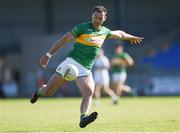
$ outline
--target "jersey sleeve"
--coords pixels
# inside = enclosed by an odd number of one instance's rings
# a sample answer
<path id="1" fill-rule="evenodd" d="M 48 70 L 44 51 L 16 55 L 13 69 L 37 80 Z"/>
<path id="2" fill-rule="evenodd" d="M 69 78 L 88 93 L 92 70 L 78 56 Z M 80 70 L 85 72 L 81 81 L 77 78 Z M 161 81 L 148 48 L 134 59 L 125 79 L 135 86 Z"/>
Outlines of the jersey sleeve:
<path id="1" fill-rule="evenodd" d="M 112 35 L 112 31 L 111 30 L 107 28 L 107 37 L 105 38 L 107 38 Z"/>
<path id="2" fill-rule="evenodd" d="M 71 32 L 74 37 L 76 37 L 82 34 L 84 30 L 84 24 L 80 24 L 78 25 L 77 25 L 73 28 Z"/>

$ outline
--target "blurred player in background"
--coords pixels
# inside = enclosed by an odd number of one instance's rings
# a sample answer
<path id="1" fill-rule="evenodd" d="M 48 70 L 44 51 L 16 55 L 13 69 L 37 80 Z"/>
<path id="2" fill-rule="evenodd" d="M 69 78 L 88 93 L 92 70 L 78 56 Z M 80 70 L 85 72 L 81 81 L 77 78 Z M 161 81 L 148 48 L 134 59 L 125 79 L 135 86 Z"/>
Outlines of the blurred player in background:
<path id="1" fill-rule="evenodd" d="M 97 112 L 94 112 L 89 115 L 89 111 L 91 104 L 95 86 L 91 70 L 99 50 L 103 44 L 104 40 L 108 38 L 113 38 L 122 39 L 132 42 L 130 43 L 140 44 L 143 38 L 134 36 L 126 33 L 120 30 L 112 31 L 104 26 L 102 25 L 106 19 L 107 15 L 107 10 L 102 6 L 96 6 L 93 11 L 92 16 L 92 21 L 82 23 L 77 25 L 69 32 L 68 32 L 61 37 L 44 56 L 41 57 L 40 62 L 40 66 L 45 69 L 47 66 L 49 61 L 54 54 L 67 44 L 74 40 L 76 41 L 73 48 L 66 59 L 59 65 L 55 72 L 52 76 L 48 83 L 44 85 L 40 88 L 36 90 L 31 99 L 31 103 L 35 103 L 38 100 L 39 96 L 50 96 L 54 94 L 58 88 L 60 88 L 63 83 L 66 82 L 61 75 L 63 69 L 66 65 L 71 64 L 75 65 L 79 69 L 79 73 L 78 77 L 75 81 L 82 95 L 82 100 L 80 108 L 81 115 L 80 120 L 79 126 L 83 128 L 85 127 L 96 119 L 98 114 Z"/>
<path id="2" fill-rule="evenodd" d="M 127 85 L 125 85 L 125 82 L 127 77 L 127 73 L 126 68 L 133 65 L 134 63 L 134 62 L 132 58 L 128 53 L 124 52 L 124 48 L 123 45 L 120 45 L 116 46 L 115 50 L 115 54 L 113 56 L 111 60 L 112 72 L 112 82 L 113 88 L 114 88 L 117 95 L 120 96 L 121 96 L 123 92 L 130 92 L 133 90 Z"/>
<path id="3" fill-rule="evenodd" d="M 113 90 L 110 89 L 109 84 L 110 80 L 109 76 L 109 72 L 108 71 L 110 67 L 110 63 L 108 59 L 104 54 L 104 53 L 103 49 L 101 49 L 98 55 L 94 65 L 94 73 L 95 89 L 94 98 L 95 96 L 95 105 L 98 106 L 99 106 L 100 102 L 99 104 L 99 99 L 101 95 L 101 88 L 103 88 L 104 92 L 108 94 L 112 99 L 114 104 L 116 104 L 118 101 L 118 95 L 117 97 Z"/>

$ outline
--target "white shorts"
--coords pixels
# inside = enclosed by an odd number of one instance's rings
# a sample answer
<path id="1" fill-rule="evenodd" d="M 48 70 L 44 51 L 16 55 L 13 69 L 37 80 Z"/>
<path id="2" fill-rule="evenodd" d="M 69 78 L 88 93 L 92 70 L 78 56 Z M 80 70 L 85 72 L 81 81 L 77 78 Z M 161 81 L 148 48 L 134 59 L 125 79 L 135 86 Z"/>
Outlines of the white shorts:
<path id="1" fill-rule="evenodd" d="M 109 85 L 109 79 L 110 81 L 109 76 L 109 74 L 107 70 L 105 69 L 103 70 L 95 70 L 94 73 L 94 80 L 95 84 L 101 85 L 106 86 L 104 85 Z"/>
<path id="2" fill-rule="evenodd" d="M 112 82 L 115 83 L 119 83 L 124 84 L 126 80 L 127 76 L 127 73 L 126 72 L 122 72 L 120 73 L 114 73 L 112 76 Z"/>
<path id="3" fill-rule="evenodd" d="M 78 77 L 91 76 L 92 76 L 92 72 L 90 70 L 83 66 L 73 59 L 69 57 L 68 57 L 57 67 L 56 72 L 57 73 L 61 75 L 62 75 L 62 68 L 69 64 L 73 64 L 74 65 L 78 68 L 79 72 L 79 73 Z"/>

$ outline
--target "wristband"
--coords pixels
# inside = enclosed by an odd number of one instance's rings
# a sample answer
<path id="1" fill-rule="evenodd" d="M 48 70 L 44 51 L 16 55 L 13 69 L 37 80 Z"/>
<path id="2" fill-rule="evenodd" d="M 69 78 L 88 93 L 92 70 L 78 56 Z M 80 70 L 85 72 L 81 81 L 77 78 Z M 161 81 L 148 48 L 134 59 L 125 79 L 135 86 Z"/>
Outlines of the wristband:
<path id="1" fill-rule="evenodd" d="M 52 56 L 49 52 L 45 54 L 47 55 L 46 56 L 49 58 L 53 57 Z"/>

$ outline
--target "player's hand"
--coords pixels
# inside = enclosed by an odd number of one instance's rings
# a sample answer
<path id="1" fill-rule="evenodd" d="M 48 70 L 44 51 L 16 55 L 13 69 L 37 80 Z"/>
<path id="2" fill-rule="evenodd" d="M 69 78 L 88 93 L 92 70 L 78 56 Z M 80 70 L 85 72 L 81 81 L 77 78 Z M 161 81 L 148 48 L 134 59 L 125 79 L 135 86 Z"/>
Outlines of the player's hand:
<path id="1" fill-rule="evenodd" d="M 125 67 L 128 66 L 128 63 L 126 59 L 120 59 L 120 65 Z"/>
<path id="2" fill-rule="evenodd" d="M 40 59 L 40 62 L 39 63 L 42 68 L 46 69 L 47 66 L 50 58 L 45 55 L 46 56 L 42 56 Z"/>
<path id="3" fill-rule="evenodd" d="M 142 37 L 138 37 L 134 36 L 129 39 L 129 40 L 131 44 L 140 44 L 144 38 Z"/>

